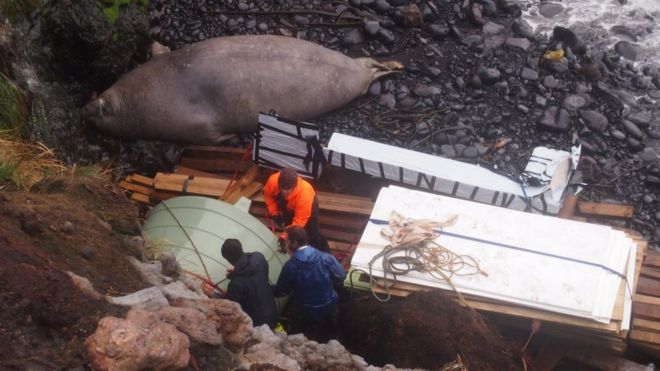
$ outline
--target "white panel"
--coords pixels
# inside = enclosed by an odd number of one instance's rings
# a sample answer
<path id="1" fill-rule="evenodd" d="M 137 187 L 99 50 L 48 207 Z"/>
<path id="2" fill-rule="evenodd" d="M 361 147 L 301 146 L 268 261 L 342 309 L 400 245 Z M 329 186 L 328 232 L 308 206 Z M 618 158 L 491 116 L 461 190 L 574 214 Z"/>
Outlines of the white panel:
<path id="1" fill-rule="evenodd" d="M 628 273 L 627 261 L 631 251 L 631 241 L 621 233 L 609 227 L 526 213 L 398 187 L 382 188 L 370 218 L 377 220 L 387 220 L 393 210 L 407 217 L 442 221 L 458 214 L 457 224 L 446 228 L 436 241 L 456 253 L 468 255 L 476 259 L 488 275 L 454 276 L 452 281 L 459 291 L 551 311 L 587 318 L 606 323 L 610 320 L 621 282 L 621 277 L 595 265 L 601 265 L 621 274 Z M 352 261 L 353 267 L 367 269 L 369 262 L 388 242 L 379 234 L 383 226 L 370 222 L 366 227 Z M 414 272 L 397 279 L 419 284 L 450 289 L 449 285 L 423 273 Z M 374 266 L 374 274 L 382 276 L 380 259 Z M 509 245 L 532 251 L 521 251 L 505 247 L 497 244 Z M 585 264 L 574 260 L 595 264 Z"/>
<path id="2" fill-rule="evenodd" d="M 534 154 L 538 156 L 544 156 L 561 160 L 534 163 L 532 167 L 543 174 L 547 172 L 555 175 L 551 183 L 536 187 L 525 187 L 525 193 L 519 183 L 489 170 L 478 166 L 371 141 L 338 133 L 333 133 L 326 151 L 333 150 L 335 154 L 342 153 L 348 158 L 359 158 L 376 162 L 381 162 L 386 170 L 386 178 L 399 181 L 399 172 L 391 171 L 388 165 L 405 169 L 404 183 L 416 186 L 419 173 L 425 174 L 427 178 L 436 177 L 435 191 L 446 194 L 452 194 L 455 182 L 461 184 L 455 197 L 469 199 L 475 186 L 481 188 L 473 200 L 490 204 L 495 192 L 499 192 L 497 205 L 501 205 L 502 194 L 530 197 L 533 205 L 538 210 L 543 210 L 543 203 L 538 196 L 545 193 L 550 201 L 546 206 L 546 212 L 557 213 L 561 205 L 561 198 L 570 173 L 570 153 L 541 147 L 535 149 Z M 508 208 L 525 209 L 528 204 L 522 200 L 510 204 Z M 371 175 L 380 177 L 380 170 L 369 167 L 366 172 Z M 352 166 L 347 163 L 345 167 L 360 172 L 359 166 Z M 428 188 L 424 182 L 421 187 Z"/>

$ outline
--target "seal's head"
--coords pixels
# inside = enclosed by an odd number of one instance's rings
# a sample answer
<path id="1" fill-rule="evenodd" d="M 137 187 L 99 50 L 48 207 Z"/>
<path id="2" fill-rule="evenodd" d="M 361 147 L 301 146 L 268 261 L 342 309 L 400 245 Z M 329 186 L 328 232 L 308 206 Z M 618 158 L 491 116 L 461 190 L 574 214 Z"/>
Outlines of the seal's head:
<path id="1" fill-rule="evenodd" d="M 102 94 L 102 95 L 88 103 L 82 108 L 81 113 L 84 120 L 92 124 L 98 128 L 106 130 L 111 130 L 116 122 L 119 111 L 119 101 L 115 95 L 107 91 Z"/>

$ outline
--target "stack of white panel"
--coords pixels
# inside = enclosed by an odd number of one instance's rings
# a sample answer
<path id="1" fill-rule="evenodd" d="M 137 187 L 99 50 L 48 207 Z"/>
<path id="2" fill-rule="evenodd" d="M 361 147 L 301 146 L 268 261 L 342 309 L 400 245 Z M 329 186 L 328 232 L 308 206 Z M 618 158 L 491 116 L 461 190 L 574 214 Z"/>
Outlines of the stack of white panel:
<path id="1" fill-rule="evenodd" d="M 488 275 L 453 276 L 452 283 L 462 294 L 506 304 L 527 307 L 608 324 L 615 320 L 617 325 L 609 328 L 619 331 L 628 329 L 631 312 L 631 293 L 627 287 L 632 288 L 635 265 L 636 244 L 622 232 L 609 227 L 533 214 L 398 187 L 390 186 L 381 190 L 368 223 L 351 262 L 352 267 L 368 271 L 369 263 L 389 242 L 381 236 L 381 231 L 393 210 L 411 219 L 428 219 L 443 221 L 456 214 L 457 219 L 455 224 L 444 229 L 435 241 L 459 255 L 470 255 Z M 416 285 L 451 290 L 450 285 L 426 273 L 413 272 L 397 277 L 398 281 Z M 373 277 L 383 277 L 382 263 L 379 258 L 372 267 Z M 623 312 L 615 315 L 615 305 Z"/>

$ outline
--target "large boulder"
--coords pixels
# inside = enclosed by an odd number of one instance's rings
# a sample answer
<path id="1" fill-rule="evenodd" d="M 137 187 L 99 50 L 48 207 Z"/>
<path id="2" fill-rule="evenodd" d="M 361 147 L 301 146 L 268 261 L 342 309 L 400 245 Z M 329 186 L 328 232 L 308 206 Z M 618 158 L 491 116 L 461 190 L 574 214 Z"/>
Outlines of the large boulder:
<path id="1" fill-rule="evenodd" d="M 91 364 L 94 369 L 99 371 L 103 370 L 134 371 L 146 369 L 157 370 L 170 370 L 183 368 L 187 366 L 190 358 L 188 337 L 179 331 L 172 325 L 162 322 L 155 313 L 140 309 L 132 309 L 127 315 L 126 320 L 114 317 L 106 317 L 101 320 L 95 333 L 86 339 L 85 348 Z"/>
<path id="2" fill-rule="evenodd" d="M 180 331 L 186 334 L 194 341 L 201 343 L 213 345 L 223 345 L 222 335 L 218 332 L 216 324 L 199 311 L 191 308 L 170 307 L 166 307 L 157 312 L 158 317 L 164 322 L 173 325 Z"/>
<path id="3" fill-rule="evenodd" d="M 193 299 L 179 298 L 171 300 L 170 304 L 175 307 L 194 309 L 205 315 L 207 319 L 214 323 L 217 330 L 222 336 L 224 345 L 226 348 L 234 352 L 238 352 L 244 349 L 250 339 L 252 334 L 253 324 L 251 318 L 243 311 L 238 303 L 232 301 L 221 299 L 207 299 L 199 300 Z"/>

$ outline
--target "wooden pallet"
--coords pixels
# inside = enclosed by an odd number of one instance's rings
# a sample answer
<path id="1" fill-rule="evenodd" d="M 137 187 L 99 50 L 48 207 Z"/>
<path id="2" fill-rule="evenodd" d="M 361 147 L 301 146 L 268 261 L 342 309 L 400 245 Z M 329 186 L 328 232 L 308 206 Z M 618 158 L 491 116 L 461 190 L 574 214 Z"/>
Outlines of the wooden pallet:
<path id="1" fill-rule="evenodd" d="M 652 250 L 648 250 L 645 255 L 634 297 L 632 330 L 630 332 L 630 344 L 647 352 L 656 357 L 660 357 L 660 253 Z"/>
<path id="2" fill-rule="evenodd" d="M 236 172 L 243 173 L 248 171 L 252 165 L 251 161 L 246 156 L 247 149 L 227 147 L 201 146 L 188 146 L 184 151 L 180 159 L 180 166 L 209 173 L 232 173 Z"/>
<path id="3" fill-rule="evenodd" d="M 637 234 L 628 234 L 638 245 L 635 260 L 635 269 L 636 275 L 631 283 L 627 284 L 623 281 L 619 289 L 618 300 L 615 304 L 612 320 L 609 324 L 603 324 L 590 320 L 502 302 L 472 295 L 462 295 L 469 306 L 483 313 L 489 313 L 489 317 L 506 326 L 528 329 L 533 319 L 542 321 L 541 333 L 563 338 L 576 339 L 583 344 L 587 344 L 620 354 L 624 352 L 627 346 L 628 331 L 620 331 L 623 318 L 623 297 L 629 286 L 633 293 L 638 282 L 641 284 L 644 277 L 639 275 L 646 250 L 646 241 Z M 405 297 L 413 292 L 434 290 L 434 288 L 398 281 L 386 291 L 385 284 L 391 285 L 391 282 L 376 278 L 375 282 L 374 291 L 381 294 L 389 293 L 394 296 Z M 368 276 L 362 274 L 359 279 L 363 282 L 369 282 Z M 658 307 L 656 313 L 660 319 L 660 307 Z M 660 305 L 660 296 L 654 301 Z M 660 266 L 660 254 L 657 261 Z M 656 328 L 660 329 L 660 322 Z M 636 305 L 634 300 L 633 309 Z M 660 293 L 660 289 L 656 290 Z"/>

